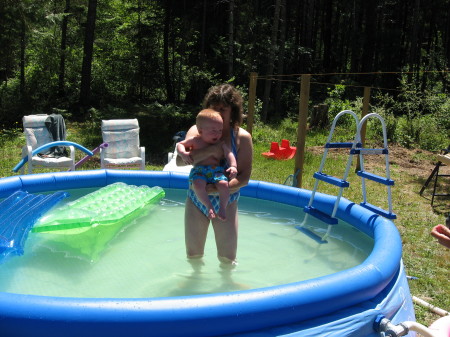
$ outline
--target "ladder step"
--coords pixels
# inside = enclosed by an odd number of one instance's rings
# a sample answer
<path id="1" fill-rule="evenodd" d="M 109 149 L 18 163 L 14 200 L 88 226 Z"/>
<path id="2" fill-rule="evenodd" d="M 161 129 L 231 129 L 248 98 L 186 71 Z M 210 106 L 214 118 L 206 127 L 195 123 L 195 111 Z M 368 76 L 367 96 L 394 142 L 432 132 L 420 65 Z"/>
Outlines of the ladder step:
<path id="1" fill-rule="evenodd" d="M 307 213 L 313 216 L 327 224 L 334 225 L 338 223 L 338 219 L 336 218 L 334 218 L 327 214 L 323 212 L 322 212 L 315 208 L 311 206 L 305 206 L 304 209 L 305 213 Z"/>
<path id="2" fill-rule="evenodd" d="M 321 172 L 315 172 L 313 176 L 315 178 L 333 185 L 343 188 L 349 187 L 349 182 L 332 176 L 325 174 Z"/>
<path id="3" fill-rule="evenodd" d="M 325 144 L 325 148 L 352 148 L 353 144 L 352 142 L 337 142 L 335 143 L 327 143 Z"/>
<path id="4" fill-rule="evenodd" d="M 394 184 L 394 180 L 388 179 L 386 177 L 382 177 L 365 171 L 357 171 L 357 175 L 363 178 L 366 178 L 379 183 L 389 186 L 393 186 Z"/>
<path id="5" fill-rule="evenodd" d="M 373 211 L 373 212 L 382 216 L 388 219 L 396 219 L 396 214 L 390 212 L 366 202 L 363 202 L 359 205 L 369 210 Z"/>
<path id="6" fill-rule="evenodd" d="M 384 149 L 376 149 L 362 148 L 360 149 L 353 149 L 349 152 L 352 154 L 356 154 L 371 155 L 376 155 L 387 154 L 389 153 L 388 149 L 382 148 Z"/>
<path id="7" fill-rule="evenodd" d="M 322 240 L 322 238 L 318 235 L 310 230 L 299 225 L 298 225 L 294 227 L 315 241 L 320 244 L 324 244 L 329 242 L 326 240 Z"/>

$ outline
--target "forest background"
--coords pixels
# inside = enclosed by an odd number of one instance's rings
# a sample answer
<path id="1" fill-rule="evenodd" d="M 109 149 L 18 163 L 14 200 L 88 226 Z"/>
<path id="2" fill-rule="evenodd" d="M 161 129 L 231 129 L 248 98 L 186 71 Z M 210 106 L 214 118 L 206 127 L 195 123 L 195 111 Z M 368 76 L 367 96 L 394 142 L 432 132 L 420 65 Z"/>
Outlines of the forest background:
<path id="1" fill-rule="evenodd" d="M 102 119 L 141 114 L 142 143 L 155 149 L 153 160 L 160 160 L 172 144 L 172 134 L 190 126 L 206 91 L 212 85 L 225 81 L 234 83 L 246 94 L 250 72 L 258 72 L 257 101 L 257 118 L 263 122 L 276 122 L 286 118 L 296 119 L 299 102 L 299 75 L 312 73 L 311 104 L 328 103 L 330 117 L 360 99 L 364 86 L 372 87 L 371 106 L 388 120 L 389 139 L 407 146 L 417 146 L 436 151 L 448 145 L 450 118 L 448 63 L 450 59 L 450 0 L 425 1 L 385 0 L 372 1 L 326 0 L 182 0 L 0 0 L 0 123 L 4 130 L 21 126 L 21 116 L 34 113 L 63 113 L 68 119 L 96 122 Z"/>

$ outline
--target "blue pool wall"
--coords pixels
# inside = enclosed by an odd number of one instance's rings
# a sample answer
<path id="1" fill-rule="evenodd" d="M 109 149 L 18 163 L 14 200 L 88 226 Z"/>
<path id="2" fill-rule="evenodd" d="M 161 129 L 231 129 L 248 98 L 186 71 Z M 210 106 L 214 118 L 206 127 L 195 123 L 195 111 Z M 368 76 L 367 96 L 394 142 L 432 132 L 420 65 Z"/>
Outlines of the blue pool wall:
<path id="1" fill-rule="evenodd" d="M 16 294 L 0 292 L 0 332 L 12 337 L 19 336 L 47 337 L 58 336 L 221 336 L 225 335 L 244 336 L 334 336 L 333 331 L 340 336 L 378 336 L 371 327 L 377 314 L 383 314 L 395 323 L 415 319 L 411 297 L 401 259 L 401 240 L 394 223 L 342 198 L 336 216 L 374 238 L 374 249 L 363 263 L 353 268 L 319 278 L 272 287 L 218 294 L 163 298 L 121 299 L 85 298 L 65 298 Z M 117 182 L 123 182 L 134 185 L 160 186 L 164 188 L 187 189 L 187 174 L 172 172 L 146 171 L 94 170 L 17 176 L 0 179 L 0 198 L 4 198 L 17 190 L 24 190 L 31 193 L 59 190 L 69 191 L 75 188 L 100 187 Z M 241 195 L 303 207 L 309 200 L 312 191 L 258 181 L 250 181 L 249 185 L 241 190 Z M 331 213 L 335 197 L 319 193 L 315 197 L 314 206 Z"/>

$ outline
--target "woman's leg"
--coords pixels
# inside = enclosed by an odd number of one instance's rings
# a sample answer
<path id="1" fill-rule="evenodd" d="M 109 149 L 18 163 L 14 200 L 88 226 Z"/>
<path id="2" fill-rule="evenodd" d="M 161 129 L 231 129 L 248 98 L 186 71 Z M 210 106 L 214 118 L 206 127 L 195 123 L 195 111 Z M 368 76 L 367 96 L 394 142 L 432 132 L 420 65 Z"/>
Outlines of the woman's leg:
<path id="1" fill-rule="evenodd" d="M 228 204 L 226 212 L 227 216 L 225 221 L 222 221 L 217 218 L 212 220 L 213 227 L 214 231 L 218 257 L 221 262 L 228 263 L 234 263 L 236 259 L 237 246 L 238 236 L 238 217 L 237 213 L 238 205 L 237 201 L 235 201 L 229 204 Z"/>
<path id="2" fill-rule="evenodd" d="M 188 258 L 198 258 L 204 256 L 204 249 L 210 220 L 192 203 L 192 202 L 188 197 L 185 204 L 185 237 L 186 253 Z"/>

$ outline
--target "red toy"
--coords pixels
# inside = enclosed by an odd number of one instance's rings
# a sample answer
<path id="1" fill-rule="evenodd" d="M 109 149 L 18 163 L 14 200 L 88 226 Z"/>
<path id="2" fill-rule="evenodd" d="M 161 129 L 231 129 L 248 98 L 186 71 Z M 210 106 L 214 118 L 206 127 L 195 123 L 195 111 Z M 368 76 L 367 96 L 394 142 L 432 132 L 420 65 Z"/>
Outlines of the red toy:
<path id="1" fill-rule="evenodd" d="M 262 153 L 263 156 L 267 158 L 272 158 L 278 160 L 285 160 L 292 159 L 294 156 L 296 152 L 296 147 L 294 147 L 290 146 L 289 140 L 283 139 L 281 142 L 281 147 L 278 142 L 273 142 L 272 141 L 270 150 L 271 151 Z"/>

